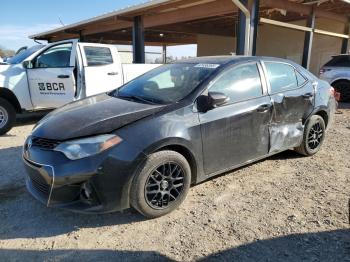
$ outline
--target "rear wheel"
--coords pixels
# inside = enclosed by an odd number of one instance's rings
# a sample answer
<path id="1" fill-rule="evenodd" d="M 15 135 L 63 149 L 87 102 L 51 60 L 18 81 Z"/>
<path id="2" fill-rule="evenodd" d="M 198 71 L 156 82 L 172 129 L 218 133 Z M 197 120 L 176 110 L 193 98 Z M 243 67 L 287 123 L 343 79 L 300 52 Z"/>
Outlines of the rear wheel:
<path id="1" fill-rule="evenodd" d="M 132 207 L 148 218 L 154 218 L 162 216 L 174 210 L 184 201 L 189 189 L 191 181 L 191 169 L 186 159 L 179 153 L 172 151 L 161 151 L 151 154 L 148 158 L 146 162 L 138 173 L 134 177 L 130 193 L 130 199 Z"/>
<path id="2" fill-rule="evenodd" d="M 302 143 L 299 147 L 295 148 L 295 151 L 306 156 L 310 156 L 316 154 L 320 149 L 324 140 L 325 136 L 325 129 L 326 131 L 325 123 L 322 117 L 318 115 L 313 115 L 309 120 L 306 125 L 304 130 L 304 134 Z"/>
<path id="3" fill-rule="evenodd" d="M 340 93 L 340 102 L 350 102 L 350 82 L 348 81 L 339 81 L 335 83 L 334 82 L 333 86 L 335 90 L 335 91 Z"/>
<path id="4" fill-rule="evenodd" d="M 7 133 L 13 126 L 15 121 L 16 115 L 16 113 L 14 107 L 6 100 L 2 98 L 0 98 L 0 135 L 3 135 Z"/>

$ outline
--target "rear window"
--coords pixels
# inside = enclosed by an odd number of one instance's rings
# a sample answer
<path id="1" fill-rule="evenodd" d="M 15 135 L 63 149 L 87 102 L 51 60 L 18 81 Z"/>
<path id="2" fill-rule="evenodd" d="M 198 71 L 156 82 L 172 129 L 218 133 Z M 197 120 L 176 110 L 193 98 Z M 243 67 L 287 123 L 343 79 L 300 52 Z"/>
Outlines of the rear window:
<path id="1" fill-rule="evenodd" d="M 325 64 L 325 66 L 342 67 L 350 67 L 350 56 L 346 55 L 342 56 L 336 56 L 332 58 L 329 62 Z"/>
<path id="2" fill-rule="evenodd" d="M 113 60 L 111 52 L 109 48 L 105 47 L 91 47 L 85 46 L 84 49 L 87 61 L 88 66 L 98 66 L 112 64 L 113 62 Z"/>

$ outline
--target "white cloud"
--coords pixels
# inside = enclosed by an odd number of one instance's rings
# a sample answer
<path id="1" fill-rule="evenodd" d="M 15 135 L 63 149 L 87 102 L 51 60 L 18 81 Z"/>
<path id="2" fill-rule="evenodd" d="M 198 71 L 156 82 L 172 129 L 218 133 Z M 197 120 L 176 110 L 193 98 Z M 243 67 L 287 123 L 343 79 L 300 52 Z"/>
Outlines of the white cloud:
<path id="1" fill-rule="evenodd" d="M 16 50 L 23 46 L 30 46 L 35 44 L 34 40 L 29 39 L 28 36 L 38 33 L 53 29 L 62 26 L 59 24 L 38 24 L 31 26 L 20 26 L 7 24 L 0 24 L 0 45 L 8 49 Z"/>

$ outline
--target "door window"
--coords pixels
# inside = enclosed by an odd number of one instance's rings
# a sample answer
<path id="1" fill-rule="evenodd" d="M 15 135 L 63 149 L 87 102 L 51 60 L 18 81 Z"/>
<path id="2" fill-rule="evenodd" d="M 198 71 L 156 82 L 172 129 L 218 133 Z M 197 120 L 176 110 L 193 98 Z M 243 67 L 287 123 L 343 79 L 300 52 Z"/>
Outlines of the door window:
<path id="1" fill-rule="evenodd" d="M 66 44 L 62 44 L 53 46 L 45 51 L 36 58 L 34 63 L 34 67 L 37 68 L 63 68 L 70 67 L 70 60 L 72 47 L 72 43 L 64 43 Z"/>
<path id="2" fill-rule="evenodd" d="M 223 72 L 214 82 L 209 88 L 209 91 L 213 92 L 222 92 L 230 98 L 230 103 L 242 101 L 262 96 L 262 85 L 258 68 L 256 63 L 250 63 L 252 64 L 241 65 L 243 66 L 234 67 Z"/>
<path id="3" fill-rule="evenodd" d="M 113 60 L 111 52 L 109 48 L 105 47 L 97 47 L 85 46 L 84 49 L 87 62 L 87 65 L 90 66 L 96 66 L 112 64 L 113 62 Z"/>
<path id="4" fill-rule="evenodd" d="M 306 79 L 302 74 L 295 70 L 297 81 L 298 87 L 302 86 L 307 80 Z"/>
<path id="5" fill-rule="evenodd" d="M 285 91 L 294 89 L 298 87 L 298 82 L 294 67 L 290 65 L 283 63 L 269 62 L 265 62 L 266 67 L 269 80 L 270 83 L 271 93 L 277 93 Z"/>

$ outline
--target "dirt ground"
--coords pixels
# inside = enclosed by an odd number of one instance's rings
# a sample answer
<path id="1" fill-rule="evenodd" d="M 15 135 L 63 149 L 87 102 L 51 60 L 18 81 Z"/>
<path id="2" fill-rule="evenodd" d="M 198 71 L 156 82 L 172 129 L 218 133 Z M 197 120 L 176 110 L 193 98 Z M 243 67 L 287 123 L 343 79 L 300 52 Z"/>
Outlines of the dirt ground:
<path id="1" fill-rule="evenodd" d="M 15 128 L 6 136 L 0 138 L 0 261 L 165 261 L 169 260 L 188 261 L 350 261 L 349 199 L 350 195 L 350 105 L 343 106 L 342 114 L 337 114 L 335 123 L 328 131 L 326 140 L 321 151 L 315 156 L 308 158 L 302 157 L 291 151 L 285 152 L 193 187 L 186 200 L 180 208 L 167 216 L 152 220 L 145 220 L 133 210 L 105 215 L 82 215 L 56 209 L 47 208 L 31 197 L 26 191 L 24 185 L 24 170 L 21 159 L 21 146 L 32 128 L 32 123 L 25 123 Z"/>

